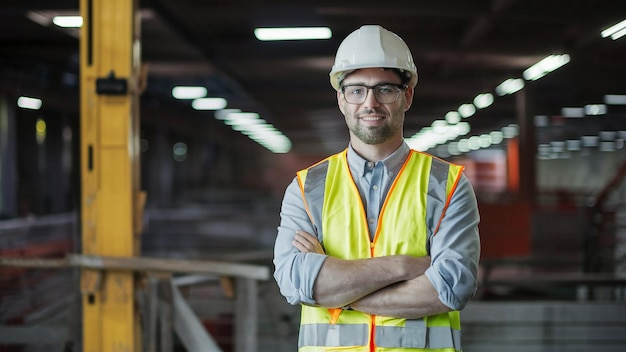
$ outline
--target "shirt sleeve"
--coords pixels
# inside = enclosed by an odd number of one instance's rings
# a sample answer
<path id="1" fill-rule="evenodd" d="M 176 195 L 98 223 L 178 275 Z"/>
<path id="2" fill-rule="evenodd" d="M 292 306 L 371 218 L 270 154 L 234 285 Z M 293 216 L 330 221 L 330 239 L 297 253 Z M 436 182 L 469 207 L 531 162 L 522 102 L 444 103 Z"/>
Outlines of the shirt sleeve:
<path id="1" fill-rule="evenodd" d="M 313 297 L 313 285 L 321 267 L 327 256 L 315 253 L 302 253 L 292 245 L 296 230 L 301 230 L 317 236 L 317 233 L 306 212 L 298 183 L 295 178 L 287 188 L 282 203 L 280 217 L 280 223 L 274 249 L 274 257 L 273 261 L 275 266 L 274 277 L 280 289 L 281 294 L 286 298 L 289 303 L 295 305 L 300 303 L 315 304 Z"/>
<path id="2" fill-rule="evenodd" d="M 462 310 L 477 290 L 477 275 L 480 252 L 480 243 L 478 227 L 479 215 L 476 197 L 469 181 L 463 173 L 460 179 L 438 231 L 431 240 L 430 252 L 431 258 L 431 265 L 425 273 L 439 294 L 439 298 L 445 305 L 454 310 Z"/>

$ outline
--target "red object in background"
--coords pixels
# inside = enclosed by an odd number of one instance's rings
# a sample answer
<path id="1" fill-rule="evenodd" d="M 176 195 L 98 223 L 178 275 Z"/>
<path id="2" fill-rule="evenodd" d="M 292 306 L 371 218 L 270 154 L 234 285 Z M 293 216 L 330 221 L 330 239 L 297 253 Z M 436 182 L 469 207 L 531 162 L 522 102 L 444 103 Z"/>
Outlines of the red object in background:
<path id="1" fill-rule="evenodd" d="M 526 202 L 520 202 L 508 204 L 488 204 L 479 202 L 479 210 L 481 219 L 479 227 L 481 242 L 481 259 L 488 259 L 510 257 L 521 257 L 530 256 L 531 252 L 531 205 Z"/>

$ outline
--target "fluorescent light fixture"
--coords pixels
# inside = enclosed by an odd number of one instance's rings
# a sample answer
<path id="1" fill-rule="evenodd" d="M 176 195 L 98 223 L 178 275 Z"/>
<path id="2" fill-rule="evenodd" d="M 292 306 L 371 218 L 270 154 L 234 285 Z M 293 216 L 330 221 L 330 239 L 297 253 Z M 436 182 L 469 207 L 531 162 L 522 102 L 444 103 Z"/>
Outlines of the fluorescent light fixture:
<path id="1" fill-rule="evenodd" d="M 475 106 L 472 104 L 464 104 L 460 106 L 458 110 L 459 114 L 464 118 L 470 117 L 471 116 L 475 114 L 476 110 Z"/>
<path id="2" fill-rule="evenodd" d="M 582 144 L 581 140 L 567 140 L 565 141 L 566 145 L 566 149 L 569 151 L 580 151 L 581 149 L 581 144 Z"/>
<path id="3" fill-rule="evenodd" d="M 586 136 L 582 136 L 581 139 L 583 147 L 596 147 L 598 144 L 599 138 L 598 136 L 588 135 Z"/>
<path id="4" fill-rule="evenodd" d="M 545 58 L 529 68 L 523 72 L 523 77 L 527 80 L 536 80 L 540 78 L 562 66 L 566 64 L 571 60 L 568 54 L 564 54 L 562 55 L 551 55 Z"/>
<path id="5" fill-rule="evenodd" d="M 445 116 L 445 120 L 446 120 L 448 124 L 453 125 L 458 123 L 461 119 L 460 114 L 456 111 L 449 111 Z"/>
<path id="6" fill-rule="evenodd" d="M 38 110 L 40 109 L 42 105 L 42 101 L 41 99 L 29 97 L 22 96 L 18 98 L 17 103 L 18 107 L 26 109 L 34 110 Z"/>
<path id="7" fill-rule="evenodd" d="M 295 27 L 293 28 L 255 28 L 254 33 L 257 39 L 263 41 L 297 40 L 304 40 L 327 39 L 332 38 L 332 33 L 329 27 Z"/>
<path id="8" fill-rule="evenodd" d="M 521 78 L 513 79 L 512 78 L 506 80 L 500 84 L 500 85 L 495 88 L 496 93 L 500 96 L 502 96 L 514 93 L 520 90 L 524 87 L 524 82 Z"/>
<path id="9" fill-rule="evenodd" d="M 432 130 L 435 133 L 440 134 L 445 132 L 448 125 L 446 121 L 442 120 L 436 120 L 431 124 Z"/>
<path id="10" fill-rule="evenodd" d="M 483 134 L 479 136 L 480 139 L 479 144 L 481 148 L 488 148 L 493 144 L 491 135 L 487 134 Z"/>
<path id="11" fill-rule="evenodd" d="M 563 117 L 572 118 L 581 118 L 585 116 L 585 112 L 584 108 L 570 107 L 565 107 L 561 109 L 561 114 Z"/>
<path id="12" fill-rule="evenodd" d="M 218 110 L 222 109 L 227 106 L 227 101 L 222 98 L 199 98 L 192 101 L 192 107 L 197 110 Z"/>
<path id="13" fill-rule="evenodd" d="M 67 28 L 80 28 L 83 24 L 83 20 L 81 16 L 55 16 L 51 22 L 60 27 Z"/>
<path id="14" fill-rule="evenodd" d="M 241 112 L 241 110 L 239 109 L 223 109 L 216 111 L 214 114 L 215 118 L 219 120 L 225 120 L 229 114 Z"/>
<path id="15" fill-rule="evenodd" d="M 604 96 L 604 100 L 605 104 L 612 105 L 626 105 L 626 95 L 616 95 L 612 94 L 614 95 L 606 95 Z"/>
<path id="16" fill-rule="evenodd" d="M 610 39 L 616 40 L 620 38 L 625 35 L 626 35 L 626 20 L 624 20 L 606 29 L 601 32 L 602 37 L 605 38 L 609 36 L 612 38 Z"/>
<path id="17" fill-rule="evenodd" d="M 493 94 L 489 93 L 484 93 L 476 96 L 473 101 L 474 105 L 479 109 L 485 108 L 493 104 L 494 100 Z"/>
<path id="18" fill-rule="evenodd" d="M 605 152 L 610 152 L 615 151 L 615 143 L 612 141 L 602 141 L 599 146 L 599 150 Z"/>
<path id="19" fill-rule="evenodd" d="M 506 139 L 512 138 L 518 135 L 518 131 L 519 127 L 517 124 L 509 124 L 509 125 L 502 128 L 501 131 L 503 134 L 504 138 L 508 138 Z"/>
<path id="20" fill-rule="evenodd" d="M 196 99 L 205 97 L 207 93 L 207 89 L 205 87 L 195 86 L 177 86 L 172 89 L 172 96 L 177 99 Z"/>
<path id="21" fill-rule="evenodd" d="M 220 120 L 223 120 L 225 124 L 230 126 L 233 130 L 237 131 L 274 153 L 286 153 L 291 150 L 292 144 L 290 140 L 280 131 L 260 117 L 259 113 L 249 112 L 242 112 L 238 109 L 224 109 L 215 112 L 215 117 Z"/>
<path id="22" fill-rule="evenodd" d="M 503 141 L 504 137 L 504 134 L 500 131 L 491 131 L 490 134 L 492 141 L 493 144 L 499 144 Z"/>
<path id="23" fill-rule="evenodd" d="M 587 116 L 591 116 L 606 115 L 607 113 L 607 106 L 603 104 L 587 104 L 589 105 L 585 105 L 584 109 Z"/>
<path id="24" fill-rule="evenodd" d="M 477 150 L 481 148 L 480 143 L 480 137 L 476 136 L 473 136 L 468 139 L 468 145 L 470 150 Z"/>

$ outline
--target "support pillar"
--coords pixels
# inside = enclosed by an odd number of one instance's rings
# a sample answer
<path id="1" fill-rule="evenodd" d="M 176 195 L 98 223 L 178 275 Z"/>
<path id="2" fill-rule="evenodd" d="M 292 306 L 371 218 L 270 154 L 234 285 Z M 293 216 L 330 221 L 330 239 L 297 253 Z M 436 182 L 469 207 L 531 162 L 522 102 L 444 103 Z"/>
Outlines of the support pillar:
<path id="1" fill-rule="evenodd" d="M 81 116 L 80 121 L 81 153 L 81 219 L 82 253 L 86 255 L 99 255 L 129 257 L 140 255 L 139 237 L 143 205 L 143 195 L 139 190 L 139 140 L 138 87 L 140 67 L 138 5 L 136 0 L 79 0 L 83 23 L 80 40 L 81 76 Z M 130 271 L 108 270 L 96 271 L 84 269 L 81 274 L 81 289 L 83 296 L 83 351 L 142 351 L 138 309 L 135 300 L 135 285 L 134 274 Z"/>
<path id="2" fill-rule="evenodd" d="M 519 144 L 518 148 L 519 152 L 519 198 L 532 204 L 534 203 L 536 192 L 536 136 L 534 122 L 534 108 L 533 104 L 534 100 L 533 94 L 532 84 L 527 84 L 524 89 L 516 93 L 516 107 L 517 119 L 519 127 Z"/>
<path id="3" fill-rule="evenodd" d="M 4 96 L 0 96 L 0 220 L 4 217 L 9 218 L 18 217 L 17 184 L 17 161 L 15 117 L 15 109 L 10 107 L 8 99 Z"/>

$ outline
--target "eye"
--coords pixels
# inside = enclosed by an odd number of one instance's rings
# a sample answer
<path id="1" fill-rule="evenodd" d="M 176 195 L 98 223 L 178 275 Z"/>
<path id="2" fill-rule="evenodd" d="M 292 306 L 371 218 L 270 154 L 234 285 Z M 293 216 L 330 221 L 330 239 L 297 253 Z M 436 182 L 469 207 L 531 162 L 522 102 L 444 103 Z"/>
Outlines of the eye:
<path id="1" fill-rule="evenodd" d="M 390 94 L 394 92 L 394 89 L 395 87 L 387 85 L 383 85 L 377 87 L 378 92 L 384 94 Z"/>
<path id="2" fill-rule="evenodd" d="M 348 88 L 347 93 L 353 95 L 362 95 L 364 91 L 364 87 L 354 86 Z"/>

